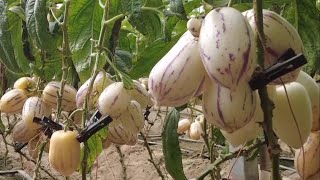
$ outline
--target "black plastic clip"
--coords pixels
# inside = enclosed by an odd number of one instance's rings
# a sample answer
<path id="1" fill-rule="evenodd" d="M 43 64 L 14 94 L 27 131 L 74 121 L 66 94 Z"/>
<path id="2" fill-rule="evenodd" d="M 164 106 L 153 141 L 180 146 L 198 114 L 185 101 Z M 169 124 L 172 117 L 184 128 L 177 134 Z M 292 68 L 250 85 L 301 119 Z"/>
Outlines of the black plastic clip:
<path id="1" fill-rule="evenodd" d="M 14 148 L 15 152 L 21 152 L 21 151 L 24 147 L 28 145 L 28 143 L 16 143 L 15 145 L 14 143 Z"/>
<path id="2" fill-rule="evenodd" d="M 250 79 L 249 84 L 252 90 L 255 90 L 260 88 L 266 85 L 272 81 L 290 72 L 291 72 L 307 63 L 307 61 L 304 55 L 300 53 L 300 54 L 296 55 L 294 51 L 290 48 L 278 59 L 278 63 L 275 64 L 266 69 L 264 70 L 266 71 L 257 74 L 253 76 L 251 80 Z"/>
<path id="3" fill-rule="evenodd" d="M 36 117 L 34 117 L 33 122 L 40 124 L 46 128 L 50 128 L 56 130 L 62 130 L 63 128 L 63 126 L 55 122 L 49 118 L 44 116 L 41 119 Z"/>
<path id="4" fill-rule="evenodd" d="M 33 122 L 37 123 L 42 125 L 42 129 L 44 133 L 47 137 L 51 138 L 51 136 L 53 132 L 53 130 L 62 130 L 63 128 L 63 126 L 55 122 L 47 117 L 43 116 L 41 119 L 36 117 L 34 117 Z"/>
<path id="5" fill-rule="evenodd" d="M 106 116 L 93 123 L 88 126 L 87 127 L 87 128 L 80 132 L 77 138 L 78 141 L 80 142 L 84 142 L 88 140 L 91 136 L 106 126 L 110 123 L 111 123 L 113 119 L 110 116 Z M 101 115 L 98 111 L 94 114 L 91 119 L 95 117 L 98 118 L 100 116 L 101 118 Z M 98 112 L 99 116 L 95 116 L 97 115 L 97 112 Z"/>

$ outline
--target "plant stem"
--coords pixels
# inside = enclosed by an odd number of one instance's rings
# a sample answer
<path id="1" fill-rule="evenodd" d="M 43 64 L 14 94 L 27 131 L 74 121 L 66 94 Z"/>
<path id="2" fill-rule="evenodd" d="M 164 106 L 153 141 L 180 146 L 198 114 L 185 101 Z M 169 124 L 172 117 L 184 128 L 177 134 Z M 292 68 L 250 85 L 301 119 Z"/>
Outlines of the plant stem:
<path id="1" fill-rule="evenodd" d="M 215 169 L 221 164 L 224 162 L 237 157 L 237 156 L 241 156 L 249 154 L 252 151 L 263 145 L 266 142 L 258 142 L 255 144 L 253 144 L 249 146 L 243 148 L 234 152 L 228 154 L 223 157 L 218 157 L 214 162 L 210 164 L 209 168 L 206 170 L 200 175 L 195 179 L 199 180 L 202 180 L 211 172 Z"/>
<path id="2" fill-rule="evenodd" d="M 46 142 L 41 143 L 40 148 L 38 154 L 38 158 L 34 172 L 33 177 L 33 179 L 38 179 L 39 169 L 41 166 L 41 161 L 44 149 L 47 144 L 48 140 L 44 141 Z"/>
<path id="3" fill-rule="evenodd" d="M 119 155 L 120 161 L 122 168 L 122 179 L 125 180 L 127 179 L 127 170 L 124 160 L 124 154 L 123 154 L 119 145 L 114 146 L 116 147 L 117 152 Z"/>
<path id="4" fill-rule="evenodd" d="M 71 50 L 70 52 L 68 33 L 68 28 L 67 23 L 68 25 L 68 20 L 70 4 L 70 0 L 66 0 L 65 2 L 65 6 L 63 22 L 59 25 L 61 25 L 62 33 L 63 33 L 62 52 L 62 75 L 60 89 L 58 93 L 57 115 L 57 121 L 58 123 L 61 115 L 62 107 L 62 98 L 64 90 L 64 87 L 67 80 L 69 65 L 68 61 L 70 56 L 71 56 Z"/>
<path id="5" fill-rule="evenodd" d="M 299 28 L 298 22 L 299 24 L 298 18 L 299 20 L 298 13 L 298 9 L 297 0 L 293 0 L 292 3 L 292 5 L 294 9 L 295 14 L 294 15 L 295 19 L 294 24 L 295 29 L 298 31 L 299 31 L 298 27 Z"/>
<path id="6" fill-rule="evenodd" d="M 146 6 L 140 8 L 142 9 L 140 10 L 151 11 L 155 12 L 161 15 L 163 15 L 163 12 L 161 11 L 157 8 L 149 7 L 144 7 Z"/>
<path id="7" fill-rule="evenodd" d="M 279 160 L 280 152 L 281 150 L 276 137 L 274 134 L 272 124 L 272 116 L 273 116 L 272 112 L 274 108 L 274 104 L 273 103 L 270 99 L 268 95 L 267 88 L 265 85 L 264 87 L 258 90 L 261 101 L 261 107 L 263 111 L 264 117 L 263 127 L 267 141 L 268 141 L 268 148 L 271 156 L 272 164 L 272 179 L 275 180 L 280 180 L 281 178 L 279 171 Z M 256 36 L 257 50 L 257 61 L 262 68 L 263 70 L 264 68 L 264 51 L 265 37 L 263 29 L 263 19 L 262 4 L 262 0 L 253 0 L 254 15 L 257 28 L 257 32 L 258 36 Z"/>
<path id="8" fill-rule="evenodd" d="M 98 69 L 99 59 L 104 47 L 105 37 L 107 29 L 107 25 L 115 21 L 120 18 L 124 17 L 124 15 L 123 14 L 116 16 L 109 20 L 107 20 L 108 18 L 108 12 L 109 4 L 108 6 L 109 1 L 107 0 L 105 5 L 104 8 L 104 13 L 102 21 L 102 25 L 98 41 L 98 44 L 96 57 L 93 69 L 91 78 L 89 84 L 87 93 L 85 97 L 84 106 L 83 104 L 82 121 L 82 128 L 85 128 L 85 124 L 87 119 L 87 115 L 90 110 L 89 104 L 89 100 L 93 87 L 94 82 L 96 77 L 98 74 Z M 88 155 L 89 151 L 89 147 L 87 142 L 84 142 L 84 147 L 83 145 L 84 151 L 84 155 L 82 161 L 82 180 L 86 180 L 87 162 Z"/>
<path id="9" fill-rule="evenodd" d="M 152 152 L 148 143 L 146 136 L 145 136 L 141 131 L 140 134 L 142 137 L 144 141 L 144 146 L 146 147 L 150 157 L 149 161 L 152 163 L 162 180 L 166 179 L 165 178 L 160 168 L 156 163 L 153 157 Z"/>
<path id="10" fill-rule="evenodd" d="M 82 167 L 81 171 L 82 175 L 82 180 L 86 180 L 87 168 L 87 162 L 89 150 L 89 147 L 87 141 L 83 142 L 84 147 L 83 145 L 83 148 L 84 152 L 83 150 L 83 157 L 81 165 Z"/>

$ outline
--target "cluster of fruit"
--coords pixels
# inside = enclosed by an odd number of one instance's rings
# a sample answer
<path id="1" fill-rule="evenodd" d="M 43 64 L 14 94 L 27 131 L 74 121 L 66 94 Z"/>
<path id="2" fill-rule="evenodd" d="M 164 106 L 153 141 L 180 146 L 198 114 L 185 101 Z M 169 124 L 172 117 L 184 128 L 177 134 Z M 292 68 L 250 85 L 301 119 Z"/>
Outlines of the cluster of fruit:
<path id="1" fill-rule="evenodd" d="M 260 100 L 257 92 L 251 89 L 249 82 L 256 68 L 256 47 L 255 40 L 257 28 L 253 10 L 249 10 L 242 13 L 232 7 L 223 7 L 215 9 L 208 13 L 204 19 L 190 19 L 187 25 L 188 30 L 184 34 L 172 48 L 153 68 L 149 76 L 149 91 L 155 101 L 155 105 L 172 106 L 180 106 L 189 102 L 191 98 L 202 95 L 202 107 L 205 119 L 209 123 L 220 129 L 231 145 L 236 146 L 240 145 L 259 136 L 262 132 L 261 123 L 263 119 L 263 114 L 260 104 Z M 284 142 L 295 149 L 301 148 L 304 143 L 311 148 L 305 147 L 306 151 L 306 162 L 314 162 L 319 160 L 319 137 L 312 133 L 319 133 L 319 87 L 313 78 L 299 68 L 271 82 L 268 86 L 269 97 L 274 101 L 273 122 L 274 133 Z M 269 10 L 263 10 L 263 25 L 265 37 L 264 50 L 264 67 L 267 68 L 277 63 L 278 59 L 290 48 L 297 54 L 303 53 L 303 43 L 297 31 L 292 25 L 279 15 Z M 179 124 L 178 131 L 181 132 L 189 130 L 189 135 L 193 128 L 197 127 L 196 132 L 202 132 L 201 125 L 196 125 L 197 121 L 192 125 L 183 119 Z M 320 170 L 319 164 L 306 163 L 306 169 L 314 173 Z M 317 158 L 312 160 L 307 158 L 317 154 Z M 309 135 L 311 140 L 306 142 Z M 309 164 L 314 168 L 308 168 Z M 302 173 L 298 167 L 298 173 Z"/>
<path id="2" fill-rule="evenodd" d="M 134 80 L 132 89 L 125 89 L 123 82 L 113 82 L 106 72 L 102 71 L 95 78 L 88 101 L 88 106 L 92 109 L 97 109 L 103 117 L 110 116 L 112 120 L 108 127 L 108 135 L 106 140 L 107 147 L 112 143 L 120 145 L 126 144 L 133 145 L 137 143 L 137 133 L 143 129 L 144 125 L 144 120 L 143 109 L 154 104 L 153 103 L 148 92 L 140 82 Z M 22 77 L 15 82 L 14 87 L 3 95 L 0 100 L 0 111 L 9 114 L 16 114 L 21 113 L 22 119 L 15 124 L 12 136 L 15 143 L 28 143 L 28 147 L 29 153 L 33 158 L 37 158 L 41 142 L 47 138 L 43 133 L 45 130 L 40 123 L 34 122 L 34 118 L 50 117 L 54 119 L 56 116 L 52 113 L 57 111 L 58 97 L 61 85 L 59 81 L 54 81 L 47 83 L 42 92 L 42 94 L 37 96 L 35 92 L 36 83 L 31 77 Z M 52 167 L 64 176 L 69 176 L 79 167 L 80 161 L 80 142 L 77 140 L 78 132 L 66 129 L 68 130 L 60 130 L 53 132 L 50 141 L 44 149 L 49 155 L 49 161 Z M 64 85 L 61 98 L 61 107 L 63 112 L 70 112 L 83 107 L 91 79 L 90 77 L 78 90 L 68 84 Z M 71 120 L 77 125 L 80 125 L 82 114 L 79 110 Z"/>

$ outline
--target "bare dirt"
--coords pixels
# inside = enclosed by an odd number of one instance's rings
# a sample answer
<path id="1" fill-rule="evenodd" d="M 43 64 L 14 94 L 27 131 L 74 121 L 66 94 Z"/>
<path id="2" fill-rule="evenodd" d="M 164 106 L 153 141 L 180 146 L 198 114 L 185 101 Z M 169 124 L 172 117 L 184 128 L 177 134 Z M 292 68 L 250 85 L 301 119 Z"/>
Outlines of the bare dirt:
<path id="1" fill-rule="evenodd" d="M 143 141 L 140 136 L 138 143 L 134 146 L 121 145 L 121 150 L 124 155 L 124 162 L 126 170 L 126 179 L 133 180 L 156 180 L 161 179 L 158 173 L 150 161 L 149 162 L 150 157 L 147 150 L 143 145 Z M 124 175 L 122 166 L 120 162 L 120 157 L 114 145 L 103 151 L 93 165 L 90 175 L 88 175 L 88 179 L 109 180 L 122 180 Z M 180 142 L 183 158 L 183 165 L 184 171 L 188 179 L 192 179 L 194 178 L 206 169 L 209 164 L 209 159 L 202 156 L 200 156 L 203 146 L 203 141 L 193 141 L 182 135 Z M 0 143 L 0 179 L 12 180 L 17 179 L 24 179 L 17 174 L 11 175 L 1 175 L 1 172 L 8 170 L 23 170 L 32 177 L 35 167 L 36 167 L 34 163 L 23 158 L 10 147 L 5 164 L 4 156 L 6 151 L 2 137 Z M 160 167 L 165 179 L 172 179 L 169 174 L 165 171 L 164 158 L 162 152 L 161 137 L 161 133 L 163 125 L 163 121 L 165 114 L 160 114 L 161 118 L 155 119 L 155 111 L 150 117 L 154 123 L 148 134 L 148 141 L 156 162 Z M 55 179 L 66 179 L 59 175 L 54 169 L 50 168 L 48 161 L 48 154 L 45 152 L 41 165 L 45 169 L 46 169 L 53 175 Z M 294 170 L 286 170 L 283 174 L 290 179 L 299 180 Z M 222 171 L 224 175 L 228 174 L 228 170 L 232 165 L 230 161 L 222 165 Z M 52 179 L 44 171 L 40 170 L 39 179 Z M 69 178 L 73 180 L 81 179 L 80 173 L 76 172 Z M 21 151 L 28 155 L 26 148 Z M 292 166 L 292 162 L 289 159 L 289 166 Z M 6 139 L 11 142 L 10 138 Z"/>

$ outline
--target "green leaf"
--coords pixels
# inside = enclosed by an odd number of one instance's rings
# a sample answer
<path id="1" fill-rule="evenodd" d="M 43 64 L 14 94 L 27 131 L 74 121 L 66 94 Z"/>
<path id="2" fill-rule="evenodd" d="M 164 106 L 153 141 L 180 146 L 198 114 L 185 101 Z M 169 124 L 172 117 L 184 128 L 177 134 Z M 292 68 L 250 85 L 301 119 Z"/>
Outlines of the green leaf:
<path id="1" fill-rule="evenodd" d="M 7 5 L 6 1 L 0 1 L 0 58 L 1 62 L 5 65 L 8 70 L 12 72 L 20 73 L 21 71 L 17 63 L 16 63 L 13 46 L 12 47 L 11 35 L 9 29 L 9 25 L 7 11 L 6 12 Z"/>
<path id="2" fill-rule="evenodd" d="M 85 0 L 87 1 L 79 0 L 72 0 L 70 7 L 70 15 L 68 23 L 69 31 L 70 46 L 72 53 L 72 60 L 81 81 L 82 82 L 86 81 L 91 75 L 91 74 L 95 59 L 95 57 L 91 57 L 92 51 L 92 47 L 94 42 L 91 42 L 90 39 L 98 40 L 100 32 L 101 26 L 101 22 L 103 15 L 103 9 L 99 5 L 99 1 L 95 0 Z M 101 55 L 99 62 L 99 68 L 103 67 L 105 63 L 105 58 L 108 58 L 104 55 Z M 108 37 L 108 35 L 105 36 Z"/>
<path id="3" fill-rule="evenodd" d="M 177 131 L 178 122 L 180 118 L 180 114 L 179 113 L 176 109 L 172 109 L 166 117 L 165 119 L 165 123 L 164 130 L 162 133 L 163 152 L 165 160 L 165 163 L 166 169 L 173 179 L 178 180 L 185 180 L 187 179 L 183 171 L 182 156 L 179 144 L 178 136 Z"/>
<path id="4" fill-rule="evenodd" d="M 123 83 L 125 88 L 128 89 L 132 89 L 134 86 L 133 80 L 126 74 L 122 72 L 119 72 L 119 77 L 120 75 L 121 80 Z"/>
<path id="5" fill-rule="evenodd" d="M 130 24 L 134 27 L 150 41 L 154 41 L 155 40 L 162 37 L 163 28 L 162 25 L 160 18 L 157 12 L 145 10 L 143 10 L 136 15 L 130 16 L 129 20 Z"/>
<path id="6" fill-rule="evenodd" d="M 184 4 L 184 8 L 186 12 L 186 14 L 188 14 L 193 10 L 196 8 L 199 8 L 202 4 L 201 0 L 191 0 L 193 1 L 189 1 Z"/>
<path id="7" fill-rule="evenodd" d="M 87 161 L 87 171 L 89 172 L 91 167 L 96 159 L 101 153 L 103 150 L 103 140 L 105 140 L 107 136 L 107 128 L 104 128 L 102 129 L 93 135 L 87 140 L 89 151 L 89 155 Z M 81 151 L 81 159 L 83 159 L 84 148 L 82 148 Z M 80 171 L 82 171 L 82 166 L 80 166 Z"/>
<path id="8" fill-rule="evenodd" d="M 26 4 L 26 20 L 27 28 L 29 35 L 35 42 L 37 47 L 43 50 L 50 52 L 57 51 L 56 41 L 53 37 L 49 32 L 49 24 L 47 20 L 46 4 L 46 0 L 28 0 Z"/>
<path id="9" fill-rule="evenodd" d="M 146 0 L 146 2 L 144 6 L 151 7 L 159 7 L 163 5 L 163 2 L 160 0 Z"/>
<path id="10" fill-rule="evenodd" d="M 167 41 L 171 41 L 172 35 L 172 33 L 176 25 L 179 21 L 180 21 L 182 20 L 175 16 L 169 16 L 165 18 L 165 31 L 164 29 L 165 33 L 164 31 L 165 35 L 165 40 Z"/>
<path id="11" fill-rule="evenodd" d="M 135 12 L 139 11 L 139 10 L 141 6 L 142 5 L 141 0 L 110 0 L 110 14 L 113 18 L 114 15 L 121 14 L 129 14 L 129 15 L 134 13 Z"/>
<path id="12" fill-rule="evenodd" d="M 103 9 L 99 5 L 99 0 L 72 0 L 70 7 L 70 13 L 68 25 L 69 29 L 70 47 L 73 52 L 80 50 L 89 42 L 91 37 L 97 41 L 101 27 L 101 21 L 103 14 Z"/>
<path id="13" fill-rule="evenodd" d="M 129 75 L 134 79 L 136 79 L 140 77 L 148 75 L 151 70 L 156 63 L 166 54 L 179 39 L 182 34 L 177 34 L 179 35 L 174 36 L 171 41 L 167 42 L 163 40 L 160 39 L 153 42 L 147 47 L 144 49 L 142 53 L 138 55 L 138 61 L 134 64 L 134 68 L 129 72 Z"/>
<path id="14" fill-rule="evenodd" d="M 136 43 L 136 37 L 134 33 L 128 30 L 121 29 L 119 35 L 119 42 L 118 46 L 122 48 L 121 49 L 126 51 L 133 52 L 134 52 Z"/>
<path id="15" fill-rule="evenodd" d="M 10 10 L 8 14 L 9 19 L 8 20 L 10 25 L 9 29 L 10 29 L 11 36 L 11 40 L 14 51 L 15 59 L 17 63 L 21 70 L 25 73 L 31 73 L 31 70 L 29 64 L 31 61 L 25 56 L 23 43 L 23 39 L 22 35 L 23 33 L 22 24 L 22 20 L 19 15 L 12 13 Z"/>
<path id="16" fill-rule="evenodd" d="M 26 21 L 25 10 L 20 6 L 11 6 L 8 10 L 17 15 L 24 21 Z"/>
<path id="17" fill-rule="evenodd" d="M 115 53 L 115 62 L 116 62 L 115 64 L 117 68 L 123 72 L 128 73 L 129 71 L 132 67 L 132 56 L 130 52 L 122 50 L 116 50 Z"/>
<path id="18" fill-rule="evenodd" d="M 173 12 L 181 15 L 181 18 L 187 20 L 187 16 L 186 12 L 184 8 L 183 1 L 181 0 L 170 0 L 170 10 Z"/>
<path id="19" fill-rule="evenodd" d="M 79 76 L 81 82 L 84 82 L 91 76 L 94 64 L 94 62 L 96 58 L 95 57 L 91 57 L 91 43 L 92 42 L 88 41 L 87 42 L 83 47 L 81 50 L 75 51 L 74 52 L 72 55 L 72 59 L 77 72 L 78 72 Z M 100 55 L 98 67 L 101 68 L 103 68 L 106 62 L 106 59 L 107 57 L 105 53 L 103 53 Z"/>
<path id="20" fill-rule="evenodd" d="M 285 14 L 285 18 L 290 22 L 295 25 L 304 44 L 305 51 L 304 55 L 308 58 L 308 64 L 305 70 L 309 73 L 314 73 L 320 69 L 320 33 L 319 35 L 320 29 L 320 11 L 315 7 L 316 1 L 314 0 L 307 0 L 303 1 L 297 1 L 296 8 L 293 4 Z M 297 19 L 294 18 L 297 17 Z"/>

